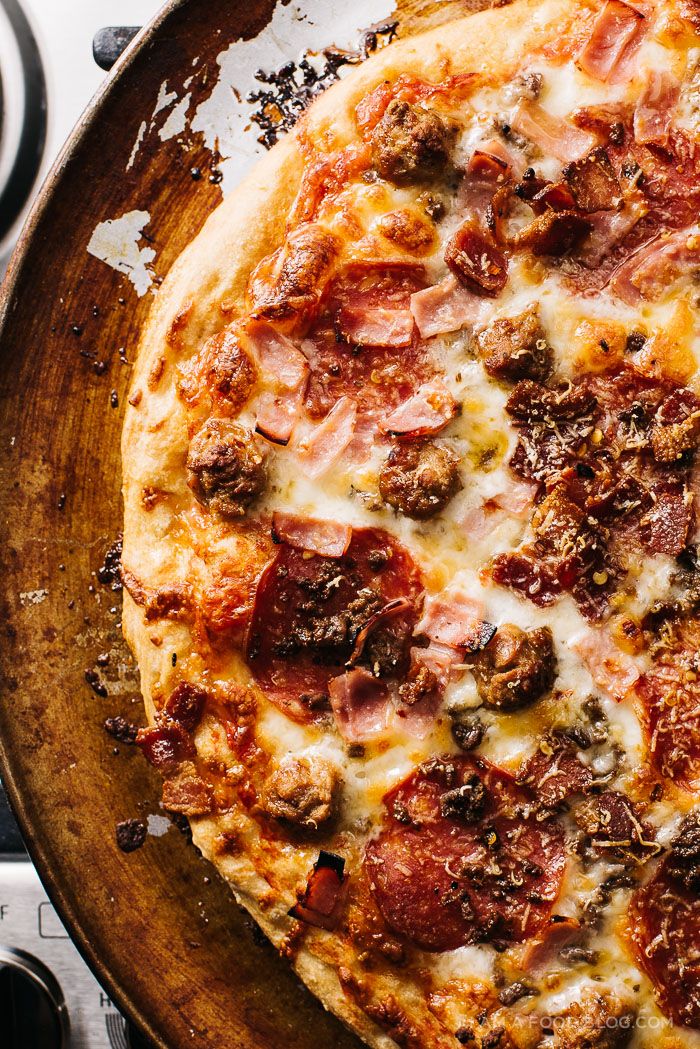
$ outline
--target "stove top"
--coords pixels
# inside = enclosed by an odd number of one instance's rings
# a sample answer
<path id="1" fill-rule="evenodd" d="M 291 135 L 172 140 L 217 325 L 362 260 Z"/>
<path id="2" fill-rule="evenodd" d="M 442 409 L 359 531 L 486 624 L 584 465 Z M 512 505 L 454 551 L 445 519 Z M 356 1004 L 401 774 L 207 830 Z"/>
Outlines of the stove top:
<path id="1" fill-rule="evenodd" d="M 153 18 L 163 0 L 0 0 L 0 278 L 4 271 L 22 225 L 42 181 L 80 115 L 104 79 L 105 72 L 141 25 Z M 148 1049 L 142 1037 L 131 1029 L 94 978 L 61 923 L 28 856 L 0 785 L 0 1043 L 3 1049 Z"/>

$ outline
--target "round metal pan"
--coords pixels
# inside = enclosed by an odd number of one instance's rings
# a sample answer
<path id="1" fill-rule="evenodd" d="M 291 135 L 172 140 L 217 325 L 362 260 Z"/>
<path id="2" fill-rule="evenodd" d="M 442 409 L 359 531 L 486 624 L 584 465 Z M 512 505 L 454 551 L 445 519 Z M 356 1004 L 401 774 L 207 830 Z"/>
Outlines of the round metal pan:
<path id="1" fill-rule="evenodd" d="M 5 280 L 0 307 L 0 544 L 1 556 L 0 755 L 2 776 L 32 857 L 53 901 L 75 941 L 116 1005 L 161 1049 L 242 1047 L 246 1049 L 347 1049 L 360 1043 L 316 1002 L 237 908 L 228 890 L 176 826 L 148 839 L 140 850 L 126 855 L 115 844 L 115 823 L 159 814 L 160 783 L 133 747 L 112 740 L 102 728 L 106 716 L 141 717 L 137 675 L 121 638 L 120 596 L 99 566 L 119 531 L 121 515 L 119 439 L 131 362 L 152 295 L 137 296 L 130 281 L 85 251 L 97 223 L 138 209 L 150 212 L 157 284 L 221 198 L 215 175 L 216 160 L 196 135 L 186 151 L 178 140 L 147 135 L 133 165 L 126 170 L 142 121 L 149 121 L 161 86 L 202 99 L 210 92 L 218 54 L 234 39 L 252 39 L 271 21 L 274 0 L 175 0 L 138 36 L 80 122 L 45 185 L 22 236 Z M 488 3 L 405 0 L 392 15 L 402 36 Z M 195 63 L 200 75 L 185 89 Z M 162 814 L 150 826 L 163 832 Z"/>

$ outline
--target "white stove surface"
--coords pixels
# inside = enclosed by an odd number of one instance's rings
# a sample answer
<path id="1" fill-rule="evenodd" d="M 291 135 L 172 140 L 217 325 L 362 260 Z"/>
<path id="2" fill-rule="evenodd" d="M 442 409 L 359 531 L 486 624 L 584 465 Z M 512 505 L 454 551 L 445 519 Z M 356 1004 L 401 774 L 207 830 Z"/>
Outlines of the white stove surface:
<path id="1" fill-rule="evenodd" d="M 70 133 L 92 97 L 108 75 L 95 64 L 92 54 L 92 42 L 96 31 L 107 26 L 143 26 L 163 7 L 163 0 L 20 0 L 20 5 L 30 23 L 40 50 L 47 82 L 48 112 L 47 140 L 42 163 L 31 197 L 6 242 L 10 250 L 17 237 L 40 186 Z M 9 254 L 9 250 L 0 253 L 0 277 Z"/>

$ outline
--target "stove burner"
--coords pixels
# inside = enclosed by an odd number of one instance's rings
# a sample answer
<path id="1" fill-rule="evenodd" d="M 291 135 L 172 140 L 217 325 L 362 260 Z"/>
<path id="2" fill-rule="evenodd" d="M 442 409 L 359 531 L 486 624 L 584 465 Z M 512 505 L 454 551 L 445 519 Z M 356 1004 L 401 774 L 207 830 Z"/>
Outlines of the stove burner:
<path id="1" fill-rule="evenodd" d="M 45 145 L 47 121 L 46 83 L 40 53 L 30 26 L 18 0 L 0 0 L 0 245 L 12 228 L 29 197 L 38 173 Z"/>

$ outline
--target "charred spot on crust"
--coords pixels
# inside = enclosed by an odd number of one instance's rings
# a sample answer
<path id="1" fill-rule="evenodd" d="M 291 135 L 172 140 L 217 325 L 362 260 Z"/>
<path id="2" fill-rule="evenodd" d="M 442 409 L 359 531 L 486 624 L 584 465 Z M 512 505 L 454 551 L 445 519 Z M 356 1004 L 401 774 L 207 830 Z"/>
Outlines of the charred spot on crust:
<path id="1" fill-rule="evenodd" d="M 476 336 L 476 343 L 486 372 L 493 377 L 511 382 L 516 382 L 527 379 L 543 383 L 550 375 L 553 367 L 553 352 L 547 341 L 540 323 L 538 304 L 533 304 L 520 314 L 495 320 Z"/>
<path id="2" fill-rule="evenodd" d="M 371 142 L 373 165 L 381 177 L 396 184 L 415 183 L 432 179 L 443 173 L 449 162 L 454 132 L 443 118 L 434 112 L 395 98 L 387 108 L 383 116 L 372 133 Z"/>
<path id="3" fill-rule="evenodd" d="M 461 487 L 457 459 L 446 447 L 429 442 L 410 441 L 394 447 L 381 469 L 379 477 L 379 491 L 383 500 L 404 515 L 419 520 L 427 519 L 442 511 Z"/>
<path id="4" fill-rule="evenodd" d="M 225 517 L 241 517 L 264 490 L 267 478 L 264 455 L 253 435 L 250 431 L 236 424 L 214 419 L 205 424 L 191 443 L 187 459 L 188 481 L 197 499 Z"/>

